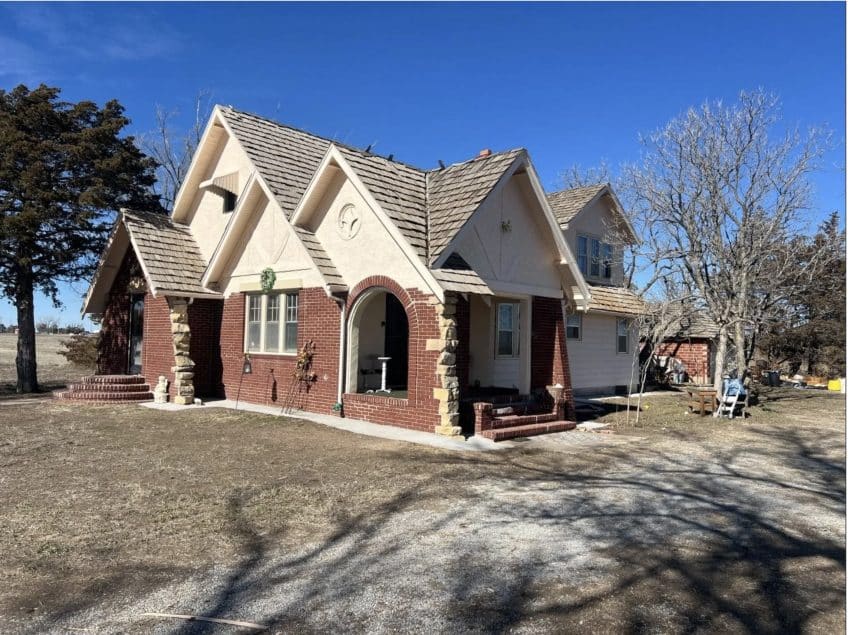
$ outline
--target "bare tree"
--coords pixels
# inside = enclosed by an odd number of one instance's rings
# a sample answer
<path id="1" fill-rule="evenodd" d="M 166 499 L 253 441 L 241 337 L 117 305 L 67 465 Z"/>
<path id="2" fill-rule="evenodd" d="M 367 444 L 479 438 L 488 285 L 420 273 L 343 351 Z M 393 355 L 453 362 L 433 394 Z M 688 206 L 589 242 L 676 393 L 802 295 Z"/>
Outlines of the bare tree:
<path id="1" fill-rule="evenodd" d="M 655 280 L 669 279 L 690 290 L 697 299 L 694 305 L 717 324 L 719 332 L 714 382 L 720 388 L 729 339 L 735 342 L 736 362 L 742 373 L 747 367 L 748 340 L 782 309 L 793 288 L 820 271 L 815 258 L 803 267 L 793 245 L 804 228 L 802 212 L 809 208 L 811 187 L 808 179 L 823 153 L 827 136 L 816 130 L 804 135 L 790 130 L 774 141 L 773 130 L 780 118 L 777 98 L 758 91 L 742 94 L 730 108 L 719 102 L 692 109 L 643 141 L 645 152 L 640 163 L 627 169 L 626 176 L 645 243 L 644 256 L 655 270 Z"/>
<path id="2" fill-rule="evenodd" d="M 170 212 L 173 208 L 177 193 L 182 182 L 188 171 L 192 159 L 212 110 L 212 97 L 210 91 L 199 91 L 195 98 L 192 124 L 185 133 L 178 133 L 173 126 L 174 120 L 180 113 L 177 109 L 168 110 L 157 103 L 155 114 L 156 128 L 150 132 L 140 137 L 140 148 L 157 162 L 155 193 L 160 197 L 164 209 Z"/>

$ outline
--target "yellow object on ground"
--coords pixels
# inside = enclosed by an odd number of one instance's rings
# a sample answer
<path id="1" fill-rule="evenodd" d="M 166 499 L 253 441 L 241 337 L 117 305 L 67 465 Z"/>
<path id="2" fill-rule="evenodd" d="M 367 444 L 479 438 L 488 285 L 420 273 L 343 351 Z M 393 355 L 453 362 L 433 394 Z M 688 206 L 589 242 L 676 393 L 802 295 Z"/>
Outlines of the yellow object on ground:
<path id="1" fill-rule="evenodd" d="M 829 391 L 834 391 L 838 392 L 841 391 L 841 383 L 842 383 L 840 379 L 834 379 L 828 381 L 828 387 L 827 385 Z"/>

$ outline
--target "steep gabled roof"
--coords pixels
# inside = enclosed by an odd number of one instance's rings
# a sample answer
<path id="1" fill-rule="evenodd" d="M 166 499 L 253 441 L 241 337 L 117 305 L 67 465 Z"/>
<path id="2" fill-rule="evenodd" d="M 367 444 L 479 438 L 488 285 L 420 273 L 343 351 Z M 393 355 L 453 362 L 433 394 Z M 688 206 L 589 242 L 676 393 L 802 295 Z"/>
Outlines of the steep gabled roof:
<path id="1" fill-rule="evenodd" d="M 309 133 L 251 114 L 220 106 L 218 110 L 248 156 L 271 190 L 284 213 L 289 217 L 303 194 L 326 152 L 330 141 Z"/>
<path id="2" fill-rule="evenodd" d="M 120 211 L 111 236 L 103 252 L 83 305 L 83 313 L 100 313 L 117 271 L 117 264 L 122 260 L 128 249 L 132 248 L 135 252 L 150 291 L 154 296 L 171 295 L 217 298 L 221 295 L 204 287 L 199 282 L 206 266 L 199 249 L 187 226 L 177 224 L 162 214 L 126 209 Z"/>
<path id="3" fill-rule="evenodd" d="M 597 184 L 593 185 L 573 188 L 547 194 L 547 198 L 552 209 L 558 221 L 562 226 L 571 220 L 599 194 L 601 190 L 605 188 L 606 184 Z"/>
<path id="4" fill-rule="evenodd" d="M 427 180 L 427 194 L 429 218 L 429 233 L 430 245 L 429 264 L 433 264 L 440 256 L 445 248 L 478 208 L 516 158 L 525 152 L 523 149 L 515 149 L 452 165 L 444 169 L 429 172 Z"/>
<path id="5" fill-rule="evenodd" d="M 200 280 L 205 268 L 205 263 L 198 247 L 187 226 L 175 224 L 167 217 L 161 214 L 131 210 L 122 210 L 121 219 L 127 229 L 154 295 L 165 293 L 177 293 L 187 295 L 218 295 L 200 285 Z"/>
<path id="6" fill-rule="evenodd" d="M 350 166 L 393 222 L 408 241 L 423 261 L 427 260 L 428 236 L 428 219 L 426 205 L 426 176 L 424 172 L 406 165 L 350 148 L 338 146 L 341 153 Z"/>

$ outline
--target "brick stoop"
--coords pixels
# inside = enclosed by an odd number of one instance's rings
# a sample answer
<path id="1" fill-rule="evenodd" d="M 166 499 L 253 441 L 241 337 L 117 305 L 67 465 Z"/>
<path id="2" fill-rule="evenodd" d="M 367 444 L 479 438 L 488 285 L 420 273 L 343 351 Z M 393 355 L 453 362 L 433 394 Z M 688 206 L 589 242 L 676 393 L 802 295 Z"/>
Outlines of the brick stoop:
<path id="1" fill-rule="evenodd" d="M 574 430 L 577 422 L 561 420 L 556 420 L 544 423 L 532 423 L 507 427 L 502 427 L 481 431 L 481 435 L 494 441 L 501 441 L 521 437 L 525 437 Z"/>
<path id="2" fill-rule="evenodd" d="M 153 400 L 153 394 L 144 377 L 136 375 L 94 375 L 82 378 L 78 383 L 70 384 L 66 390 L 53 392 L 54 398 L 74 403 L 105 404 L 136 403 Z"/>

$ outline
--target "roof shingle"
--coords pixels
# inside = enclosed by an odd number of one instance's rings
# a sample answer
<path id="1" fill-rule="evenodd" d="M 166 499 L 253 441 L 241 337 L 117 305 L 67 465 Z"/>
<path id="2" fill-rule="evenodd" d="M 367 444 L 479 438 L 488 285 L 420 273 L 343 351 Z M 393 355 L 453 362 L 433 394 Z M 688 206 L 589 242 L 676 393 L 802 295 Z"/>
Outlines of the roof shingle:
<path id="1" fill-rule="evenodd" d="M 592 185 L 569 189 L 547 194 L 547 198 L 552 209 L 559 223 L 562 227 L 578 214 L 606 185 L 604 184 Z"/>
<path id="2" fill-rule="evenodd" d="M 161 214 L 131 210 L 122 210 L 120 217 L 137 249 L 137 255 L 149 277 L 149 281 L 157 294 L 170 292 L 216 296 L 217 294 L 202 286 L 200 282 L 206 267 L 203 257 L 188 227 L 173 223 L 170 218 Z"/>
<path id="3" fill-rule="evenodd" d="M 646 312 L 644 302 L 639 296 L 629 289 L 620 287 L 597 285 L 589 283 L 591 298 L 588 307 L 590 311 L 599 311 L 627 315 L 640 315 Z"/>

